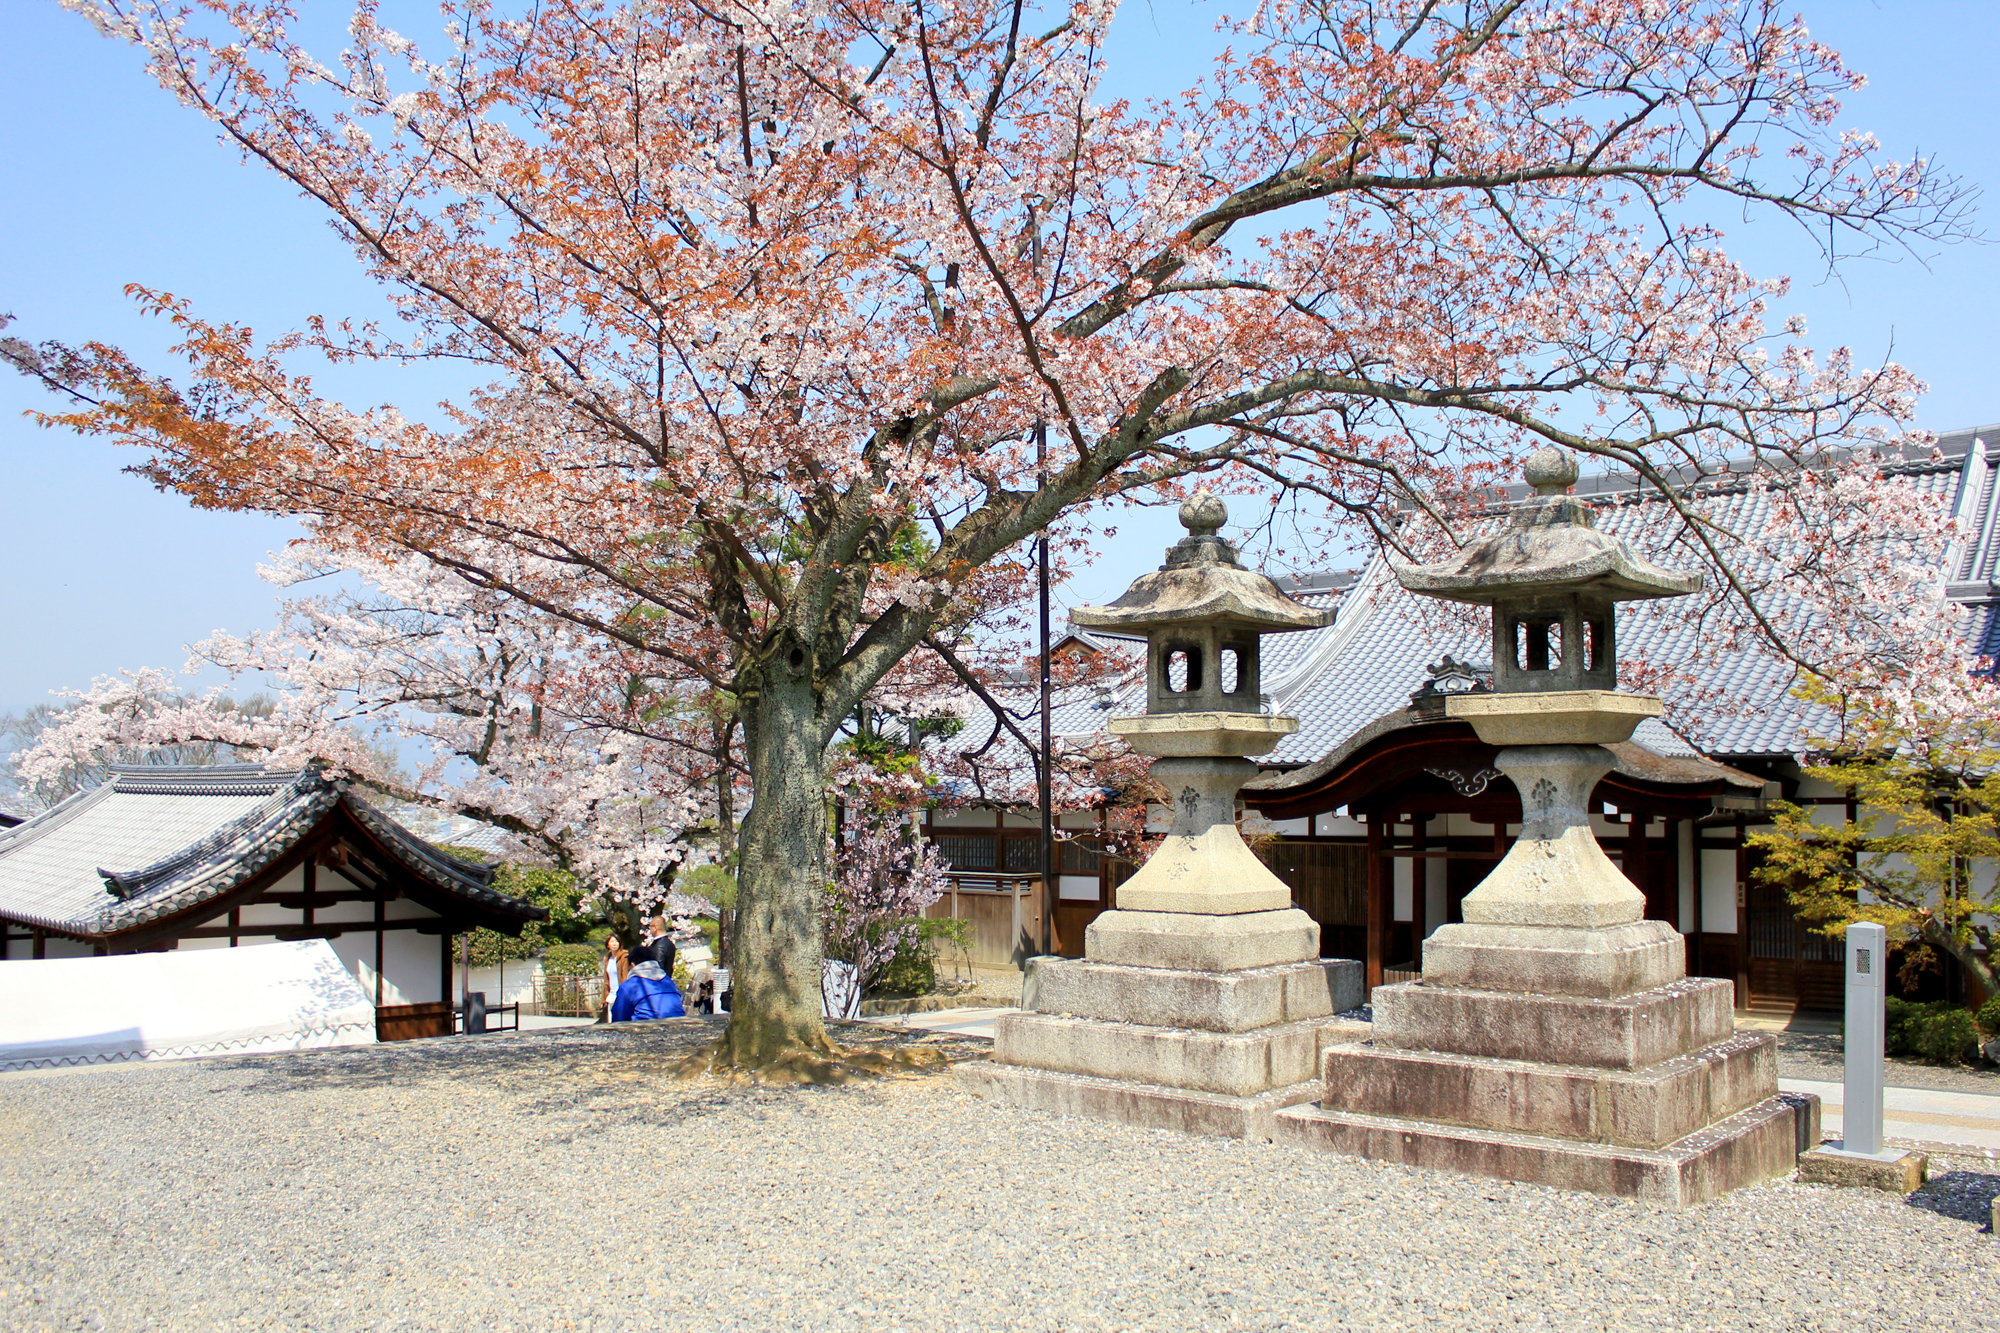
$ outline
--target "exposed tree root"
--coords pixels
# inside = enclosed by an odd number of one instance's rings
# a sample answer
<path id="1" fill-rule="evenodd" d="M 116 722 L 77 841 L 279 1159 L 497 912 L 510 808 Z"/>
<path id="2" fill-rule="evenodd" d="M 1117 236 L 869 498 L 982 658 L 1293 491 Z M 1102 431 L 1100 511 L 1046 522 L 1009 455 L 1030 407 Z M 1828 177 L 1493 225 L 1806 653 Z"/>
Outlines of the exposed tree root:
<path id="1" fill-rule="evenodd" d="M 840 1046 L 830 1041 L 815 1047 L 800 1045 L 746 1061 L 730 1050 L 727 1035 L 668 1065 L 674 1077 L 684 1080 L 710 1079 L 734 1086 L 767 1086 L 841 1084 L 859 1079 L 919 1075 L 936 1072 L 952 1062 L 947 1052 L 897 1047 L 885 1050 L 871 1045 Z"/>

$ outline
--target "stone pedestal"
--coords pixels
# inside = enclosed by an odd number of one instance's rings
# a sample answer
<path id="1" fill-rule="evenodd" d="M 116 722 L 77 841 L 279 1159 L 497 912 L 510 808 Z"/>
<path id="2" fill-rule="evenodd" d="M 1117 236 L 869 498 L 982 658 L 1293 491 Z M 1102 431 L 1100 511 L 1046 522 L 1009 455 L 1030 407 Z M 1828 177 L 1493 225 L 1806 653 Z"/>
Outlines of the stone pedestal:
<path id="1" fill-rule="evenodd" d="M 1333 1016 L 1363 1003 L 1363 969 L 1358 961 L 1318 959 L 1318 924 L 1290 907 L 1246 913 L 1108 911 L 1087 930 L 1085 960 L 1050 960 L 1041 965 L 1034 1013 L 1002 1015 L 996 1022 L 993 1059 L 956 1069 L 958 1084 L 982 1095 L 1048 1111 L 1226 1136 L 1269 1136 L 1274 1112 L 1319 1096 L 1322 1055 L 1348 1032 Z"/>
<path id="2" fill-rule="evenodd" d="M 1174 822 L 1162 844 L 1119 893 L 1121 910 L 1104 913 L 1087 929 L 1085 959 L 1050 959 L 1039 964 L 1032 1013 L 1002 1015 L 996 1022 L 993 1060 L 956 1069 L 959 1084 L 981 1095 L 1055 1112 L 1226 1136 L 1268 1136 L 1275 1112 L 1316 1097 L 1324 1049 L 1351 1034 L 1332 1018 L 1364 1001 L 1361 963 L 1318 958 L 1319 926 L 1291 904 L 1290 892 L 1242 841 L 1234 822 L 1234 793 L 1255 767 L 1238 756 L 1246 748 L 1266 749 L 1297 725 L 1289 719 L 1249 715 L 1188 714 L 1179 717 L 1119 719 L 1112 725 L 1141 750 L 1162 754 L 1153 771 L 1173 803 Z"/>
<path id="3" fill-rule="evenodd" d="M 1847 1152 L 1840 1144 L 1828 1143 L 1805 1153 L 1799 1158 L 1798 1171 L 1800 1182 L 1877 1190 L 1906 1195 L 1924 1187 L 1928 1174 L 1928 1155 L 1890 1148 L 1876 1153 Z M 1996 1210 L 2000 1210 L 2000 1200 L 1996 1200 Z"/>
<path id="4" fill-rule="evenodd" d="M 1275 1136 L 1282 1141 L 1383 1160 L 1681 1205 L 1792 1171 L 1817 1102 L 1778 1095 L 1775 1037 L 1735 1034 L 1731 982 L 1686 977 L 1681 938 L 1667 924 L 1643 920 L 1643 897 L 1605 856 L 1589 829 L 1586 801 L 1613 760 L 1599 745 L 1546 745 L 1503 749 L 1495 761 L 1523 793 L 1522 835 L 1496 870 L 1464 900 L 1464 923 L 1442 927 L 1425 944 L 1423 981 L 1376 988 L 1370 1038 L 1332 1044 L 1323 1055 L 1321 1097 L 1275 1116 Z M 1644 710 L 1625 709 L 1627 731 Z"/>

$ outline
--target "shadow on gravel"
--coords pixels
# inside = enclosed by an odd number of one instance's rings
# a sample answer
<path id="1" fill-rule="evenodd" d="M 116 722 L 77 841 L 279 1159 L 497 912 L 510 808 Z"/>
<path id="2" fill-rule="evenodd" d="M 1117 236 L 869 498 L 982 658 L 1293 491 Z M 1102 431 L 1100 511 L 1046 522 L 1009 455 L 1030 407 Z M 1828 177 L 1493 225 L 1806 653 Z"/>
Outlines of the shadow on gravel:
<path id="1" fill-rule="evenodd" d="M 673 1078 L 672 1065 L 721 1035 L 727 1019 L 710 1017 L 391 1043 L 215 1062 L 251 1078 L 240 1090 L 252 1095 L 419 1085 L 435 1081 L 473 1082 L 515 1097 L 521 1111 L 572 1111 L 585 1102 L 614 1101 L 644 1119 L 648 1102 L 658 1115 L 679 1118 L 721 1110 L 754 1091 L 769 1095 L 774 1089 L 744 1089 L 711 1081 Z M 953 1062 L 987 1054 L 985 1045 L 915 1030 L 881 1026 L 839 1024 L 832 1035 L 841 1045 L 886 1053 L 919 1049 L 946 1060 L 922 1071 L 894 1074 L 898 1079 L 937 1077 Z M 879 1080 L 860 1079 L 847 1086 L 864 1088 Z"/>
<path id="2" fill-rule="evenodd" d="M 1983 1228 L 1990 1227 L 1993 1201 L 2000 1193 L 2000 1175 L 1962 1170 L 1949 1170 L 1932 1177 L 1923 1188 L 1907 1196 L 1906 1204 L 1957 1220 L 1977 1223 Z"/>

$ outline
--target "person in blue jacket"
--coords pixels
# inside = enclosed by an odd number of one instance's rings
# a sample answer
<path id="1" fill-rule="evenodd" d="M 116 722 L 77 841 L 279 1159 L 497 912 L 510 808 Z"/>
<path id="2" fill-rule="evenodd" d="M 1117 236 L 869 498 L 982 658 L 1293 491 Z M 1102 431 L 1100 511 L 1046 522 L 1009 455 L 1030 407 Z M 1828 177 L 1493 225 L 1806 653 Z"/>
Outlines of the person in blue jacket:
<path id="1" fill-rule="evenodd" d="M 611 1020 L 617 1022 L 686 1016 L 683 1000 L 672 978 L 675 950 L 664 917 L 655 915 L 644 940 L 629 952 L 630 972 L 619 987 L 612 1004 Z"/>

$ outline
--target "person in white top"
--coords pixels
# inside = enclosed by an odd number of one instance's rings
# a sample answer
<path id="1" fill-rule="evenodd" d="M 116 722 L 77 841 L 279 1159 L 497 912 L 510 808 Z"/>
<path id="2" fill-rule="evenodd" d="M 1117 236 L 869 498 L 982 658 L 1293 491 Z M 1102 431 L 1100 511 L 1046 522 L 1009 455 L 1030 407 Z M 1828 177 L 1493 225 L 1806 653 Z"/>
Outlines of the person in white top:
<path id="1" fill-rule="evenodd" d="M 597 1022 L 609 1022 L 611 1006 L 621 983 L 629 972 L 630 965 L 627 952 L 616 935 L 609 935 L 605 941 L 605 953 L 602 966 L 605 982 L 601 1011 Z"/>

